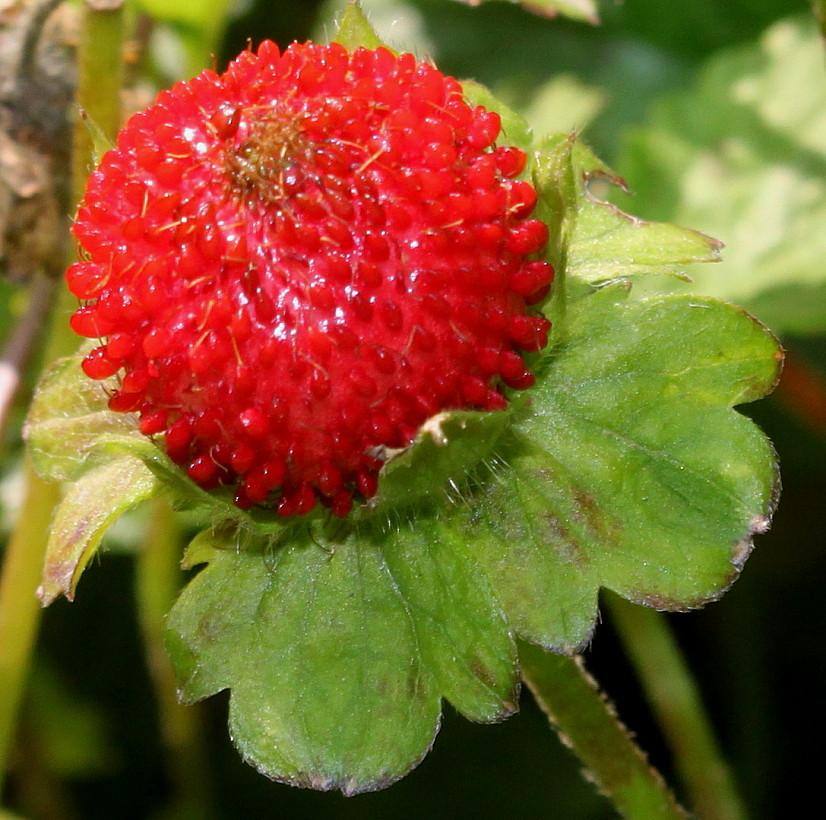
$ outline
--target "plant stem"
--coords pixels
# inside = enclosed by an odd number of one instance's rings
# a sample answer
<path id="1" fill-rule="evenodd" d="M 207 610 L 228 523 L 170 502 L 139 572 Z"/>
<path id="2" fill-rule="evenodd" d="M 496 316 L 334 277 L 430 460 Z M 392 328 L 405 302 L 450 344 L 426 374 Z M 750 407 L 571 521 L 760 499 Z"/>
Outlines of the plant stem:
<path id="1" fill-rule="evenodd" d="M 16 528 L 7 545 L 0 580 L 0 739 L 0 785 L 4 776 L 18 711 L 30 663 L 40 619 L 40 609 L 35 593 L 40 580 L 52 512 L 59 498 L 59 486 L 42 483 L 28 460 L 24 472 L 26 495 Z M 120 122 L 120 73 L 122 45 L 122 5 L 109 1 L 107 10 L 95 10 L 91 4 L 84 5 L 78 52 L 79 79 L 76 97 L 78 106 L 88 111 L 98 125 L 113 139 Z M 53 311 L 45 358 L 46 363 L 68 354 L 77 346 L 77 339 L 69 328 L 67 318 L 74 308 L 76 300 L 62 287 Z M 72 188 L 73 202 L 80 200 L 90 168 L 91 156 L 91 137 L 78 118 L 74 127 Z"/>
<path id="2" fill-rule="evenodd" d="M 107 9 L 95 10 L 95 0 L 86 0 L 83 7 L 83 17 L 78 48 L 78 83 L 76 91 L 76 109 L 73 125 L 73 165 L 72 174 L 75 202 L 79 202 L 85 189 L 86 181 L 94 166 L 96 151 L 95 137 L 86 117 L 107 141 L 113 144 L 121 123 L 121 90 L 123 74 L 123 2 L 109 1 Z"/>
<path id="3" fill-rule="evenodd" d="M 0 709 L 0 776 L 5 772 L 16 725 L 16 718 L 23 692 L 41 612 L 35 594 L 40 579 L 52 510 L 59 497 L 59 486 L 42 482 L 27 459 L 24 472 L 27 489 L 27 495 L 20 513 L 19 522 L 7 545 L 0 580 Z"/>
<path id="4" fill-rule="evenodd" d="M 613 622 L 623 642 L 674 757 L 675 766 L 688 795 L 693 810 L 704 820 L 742 820 L 747 814 L 735 787 L 732 775 L 719 747 L 695 682 L 664 616 L 656 611 L 630 603 L 608 592 L 604 599 Z"/>
<path id="5" fill-rule="evenodd" d="M 649 763 L 626 729 L 618 719 L 612 706 L 600 692 L 594 680 L 588 675 L 580 658 L 558 655 L 527 644 L 520 644 L 520 656 L 523 678 L 539 704 L 566 744 L 570 745 L 587 769 L 588 776 L 624 817 L 642 820 L 684 820 L 686 813 L 679 805 L 659 774 Z"/>
<path id="6" fill-rule="evenodd" d="M 201 738 L 200 712 L 197 706 L 184 706 L 177 701 L 174 671 L 164 646 L 165 619 L 182 585 L 180 562 L 182 550 L 182 538 L 175 514 L 167 500 L 163 497 L 154 499 L 150 507 L 151 522 L 137 564 L 137 602 L 148 666 L 154 685 L 167 757 L 167 765 L 176 794 L 165 815 L 176 820 L 204 820 L 211 815 L 208 782 Z"/>

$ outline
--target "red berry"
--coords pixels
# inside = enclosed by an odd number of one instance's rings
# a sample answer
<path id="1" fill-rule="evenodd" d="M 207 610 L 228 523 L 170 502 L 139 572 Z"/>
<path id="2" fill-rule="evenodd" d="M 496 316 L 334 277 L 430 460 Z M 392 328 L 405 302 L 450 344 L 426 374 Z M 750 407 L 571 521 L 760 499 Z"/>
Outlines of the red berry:
<path id="1" fill-rule="evenodd" d="M 264 504 L 287 516 L 307 514 L 319 500 L 337 516 L 347 515 L 355 498 L 376 494 L 381 447 L 405 447 L 428 416 L 445 409 L 501 410 L 507 405 L 504 388 L 524 389 L 534 381 L 521 355 L 546 345 L 549 322 L 526 309 L 544 295 L 554 274 L 548 263 L 529 259 L 548 241 L 547 227 L 531 216 L 537 196 L 530 183 L 518 179 L 527 158 L 518 148 L 495 145 L 502 128 L 497 114 L 466 103 L 459 83 L 409 54 L 395 55 L 385 48 L 346 50 L 340 45 L 293 44 L 282 53 L 270 42 L 240 56 L 222 76 L 209 71 L 160 95 L 155 104 L 132 118 L 90 179 L 73 231 L 85 255 L 67 271 L 68 286 L 83 303 L 71 321 L 76 333 L 103 341 L 82 363 L 86 374 L 99 380 L 119 374 L 120 381 L 110 400 L 111 409 L 140 414 L 139 429 L 165 445 L 170 456 L 200 486 L 230 485 L 240 508 Z"/>

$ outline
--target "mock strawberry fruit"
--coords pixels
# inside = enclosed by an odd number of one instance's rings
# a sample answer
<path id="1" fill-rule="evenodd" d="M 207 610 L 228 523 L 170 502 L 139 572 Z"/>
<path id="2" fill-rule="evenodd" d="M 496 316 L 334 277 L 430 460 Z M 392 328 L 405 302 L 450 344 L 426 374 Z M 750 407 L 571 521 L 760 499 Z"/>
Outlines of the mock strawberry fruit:
<path id="1" fill-rule="evenodd" d="M 160 94 L 155 104 L 132 118 L 91 177 L 74 226 L 83 259 L 67 270 L 68 287 L 82 302 L 70 321 L 77 334 L 101 340 L 82 365 L 90 378 L 119 377 L 109 407 L 138 415 L 141 432 L 163 441 L 168 454 L 201 487 L 230 486 L 238 506 L 273 506 L 284 516 L 308 513 L 319 500 L 337 515 L 346 515 L 355 499 L 373 496 L 384 451 L 407 446 L 427 417 L 446 409 L 500 410 L 508 403 L 503 388 L 524 389 L 534 382 L 521 353 L 545 347 L 550 322 L 527 309 L 546 294 L 553 272 L 548 262 L 530 259 L 547 241 L 547 227 L 531 216 L 537 193 L 519 177 L 527 159 L 519 149 L 498 144 L 499 115 L 466 102 L 458 82 L 409 54 L 396 55 L 385 48 L 346 50 L 340 45 L 293 44 L 282 53 L 269 41 L 243 54 L 221 76 L 209 70 Z"/>

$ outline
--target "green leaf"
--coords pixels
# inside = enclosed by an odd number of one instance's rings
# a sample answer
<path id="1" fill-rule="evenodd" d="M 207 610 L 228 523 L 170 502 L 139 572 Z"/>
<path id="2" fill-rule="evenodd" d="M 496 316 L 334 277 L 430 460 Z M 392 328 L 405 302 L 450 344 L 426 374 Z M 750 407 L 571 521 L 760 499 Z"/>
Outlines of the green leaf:
<path id="1" fill-rule="evenodd" d="M 817 332 L 826 326 L 826 231 L 826 80 L 822 44 L 811 19 L 783 20 L 770 28 L 759 43 L 726 52 L 709 61 L 693 91 L 669 98 L 655 108 L 645 127 L 630 134 L 619 164 L 634 182 L 636 209 L 655 218 L 685 222 L 720 237 L 727 245 L 722 263 L 713 269 L 692 267 L 693 290 L 739 302 L 775 329 L 790 332 Z"/>
<path id="2" fill-rule="evenodd" d="M 349 50 L 353 50 L 359 47 L 374 49 L 382 46 L 387 47 L 368 20 L 357 0 L 351 0 L 345 8 L 334 41 L 342 45 Z"/>
<path id="3" fill-rule="evenodd" d="M 599 182 L 625 188 L 625 182 L 593 155 L 588 147 L 578 141 L 573 150 L 574 175 L 578 189 L 578 206 L 575 226 L 568 254 L 568 273 L 588 283 L 600 283 L 636 274 L 679 274 L 689 263 L 719 261 L 721 243 L 699 232 L 664 222 L 650 222 L 626 213 L 595 193 L 594 189 Z"/>
<path id="4" fill-rule="evenodd" d="M 688 609 L 717 598 L 733 582 L 750 551 L 752 534 L 767 530 L 777 487 L 776 463 L 770 443 L 750 420 L 730 410 L 734 405 L 759 398 L 774 386 L 781 357 L 774 338 L 761 325 L 736 307 L 703 297 L 674 296 L 624 301 L 627 288 L 617 285 L 579 300 L 569 311 L 562 336 L 532 394 L 533 410 L 515 423 L 513 444 L 501 454 L 510 469 L 500 469 L 478 501 L 481 514 L 470 513 L 476 557 L 484 564 L 512 627 L 520 637 L 550 648 L 567 649 L 587 642 L 595 618 L 598 587 L 609 587 L 629 599 L 662 609 Z"/>
<path id="5" fill-rule="evenodd" d="M 65 496 L 57 507 L 47 546 L 42 586 L 38 589 L 38 596 L 45 607 L 61 594 L 73 601 L 78 581 L 89 562 L 98 550 L 106 530 L 124 512 L 159 492 L 160 486 L 158 481 L 140 460 L 128 457 L 116 460 L 93 469 L 75 480 Z"/>
<path id="6" fill-rule="evenodd" d="M 272 778 L 295 785 L 353 793 L 386 786 L 414 766 L 429 748 L 438 725 L 439 701 L 432 678 L 416 657 L 416 636 L 408 612 L 376 547 L 353 550 L 339 543 L 329 552 L 303 538 L 273 550 L 263 561 L 261 554 L 218 549 L 209 564 L 188 586 L 168 618 L 168 645 L 180 676 L 183 668 L 180 693 L 189 702 L 231 687 L 230 716 L 231 733 L 244 758 Z"/>
<path id="7" fill-rule="evenodd" d="M 250 527 L 260 526 L 266 529 L 275 524 L 276 529 L 280 528 L 282 522 L 273 514 L 263 513 L 259 522 L 251 514 L 235 506 L 226 489 L 219 489 L 208 492 L 191 481 L 181 467 L 173 462 L 153 441 L 143 436 L 136 430 L 137 435 L 126 437 L 110 437 L 103 435 L 99 437 L 97 447 L 100 458 L 113 459 L 129 456 L 139 459 L 170 493 L 180 507 L 199 508 L 212 520 L 231 519 Z"/>
<path id="8" fill-rule="evenodd" d="M 518 696 L 516 672 L 516 649 L 500 606 L 474 556 L 473 546 L 469 543 L 465 532 L 458 530 L 440 514 L 431 518 L 422 517 L 409 526 L 398 528 L 383 545 L 385 560 L 414 620 L 420 651 L 428 669 L 432 671 L 443 695 L 459 711 L 470 719 L 487 722 L 499 720 L 516 711 Z"/>
<path id="9" fill-rule="evenodd" d="M 556 276 L 551 295 L 542 309 L 555 326 L 563 320 L 567 303 L 589 291 L 590 284 L 601 284 L 636 274 L 670 274 L 680 276 L 679 269 L 690 261 L 717 261 L 720 243 L 695 231 L 668 224 L 647 222 L 623 212 L 608 202 L 597 198 L 590 190 L 594 181 L 624 186 L 624 182 L 603 163 L 573 134 L 548 134 L 540 143 L 533 156 L 533 181 L 539 195 L 535 215 L 549 226 L 549 240 L 545 250 L 545 258 L 554 265 Z"/>
<path id="10" fill-rule="evenodd" d="M 113 141 L 98 124 L 89 115 L 85 110 L 81 109 L 78 114 L 81 121 L 87 130 L 91 144 L 92 154 L 90 158 L 90 163 L 91 167 L 96 168 L 99 164 L 104 154 L 116 145 Z"/>
<path id="11" fill-rule="evenodd" d="M 340 526 L 339 531 L 295 526 L 284 537 L 252 550 L 242 535 L 229 529 L 199 537 L 198 558 L 210 562 L 183 592 L 168 619 L 168 642 L 185 700 L 192 701 L 231 688 L 230 717 L 232 735 L 244 757 L 275 780 L 322 789 L 339 789 L 348 794 L 384 787 L 411 769 L 428 750 L 438 726 L 440 692 L 476 720 L 498 719 L 515 709 L 515 648 L 499 608 L 482 575 L 474 566 L 463 538 L 446 537 L 436 521 L 422 530 L 403 527 L 382 537 Z M 216 547 L 210 554 L 206 544 L 212 536 Z"/>

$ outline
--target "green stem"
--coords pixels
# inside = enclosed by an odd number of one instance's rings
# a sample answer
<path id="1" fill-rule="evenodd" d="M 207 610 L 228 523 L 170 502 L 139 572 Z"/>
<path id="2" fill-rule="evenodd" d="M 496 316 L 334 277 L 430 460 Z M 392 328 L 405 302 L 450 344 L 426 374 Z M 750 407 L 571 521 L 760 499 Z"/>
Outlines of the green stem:
<path id="1" fill-rule="evenodd" d="M 35 593 L 40 580 L 52 511 L 59 498 L 59 486 L 42 483 L 27 460 L 25 472 L 26 494 L 16 528 L 7 544 L 0 579 L 0 724 L 0 785 L 5 774 L 20 702 L 27 677 L 40 620 L 40 609 Z M 122 41 L 122 7 L 112 8 L 96 12 L 91 6 L 84 6 L 78 52 L 79 79 L 76 97 L 78 107 L 86 111 L 113 140 L 120 123 L 120 89 Z M 44 361 L 48 363 L 72 352 L 77 345 L 77 339 L 68 327 L 68 316 L 76 305 L 76 300 L 62 287 L 53 311 Z M 73 201 L 80 201 L 91 164 L 91 136 L 78 120 L 74 128 L 72 189 Z"/>
<path id="2" fill-rule="evenodd" d="M 695 682 L 664 616 L 653 610 L 630 603 L 608 592 L 604 599 L 613 622 L 623 642 L 674 757 L 675 767 L 689 797 L 689 801 L 696 814 L 704 820 L 742 820 L 747 814 L 735 787 L 732 775 L 718 745 Z"/>
<path id="3" fill-rule="evenodd" d="M 148 666 L 154 685 L 167 758 L 167 765 L 174 786 L 175 796 L 166 814 L 176 820 L 203 820 L 211 815 L 206 762 L 204 758 L 198 707 L 185 707 L 177 701 L 175 674 L 164 646 L 165 618 L 180 590 L 183 581 L 180 566 L 182 538 L 174 512 L 165 498 L 154 499 L 150 508 L 151 523 L 137 563 L 137 602 Z"/>
<path id="4" fill-rule="evenodd" d="M 52 510 L 59 497 L 59 487 L 42 482 L 27 459 L 24 473 L 28 492 L 20 513 L 19 523 L 7 544 L 0 579 L 0 708 L 0 776 L 6 771 L 8 756 L 12 747 L 17 715 L 24 688 L 40 617 L 40 609 L 35 594 L 41 575 Z"/>
<path id="5" fill-rule="evenodd" d="M 624 817 L 642 820 L 684 820 L 686 813 L 679 805 L 659 774 L 649 763 L 626 729 L 618 719 L 612 706 L 599 691 L 595 682 L 585 670 L 580 658 L 557 655 L 527 644 L 520 644 L 520 659 L 524 681 L 565 742 L 569 744 L 588 770 L 588 776 Z"/>
<path id="6" fill-rule="evenodd" d="M 108 10 L 94 10 L 95 0 L 85 2 L 77 55 L 78 69 L 75 116 L 73 124 L 73 190 L 75 202 L 79 202 L 85 189 L 86 181 L 94 166 L 96 155 L 101 147 L 97 143 L 93 128 L 109 143 L 113 143 L 121 124 L 121 90 L 123 74 L 124 4 L 110 1 Z"/>

